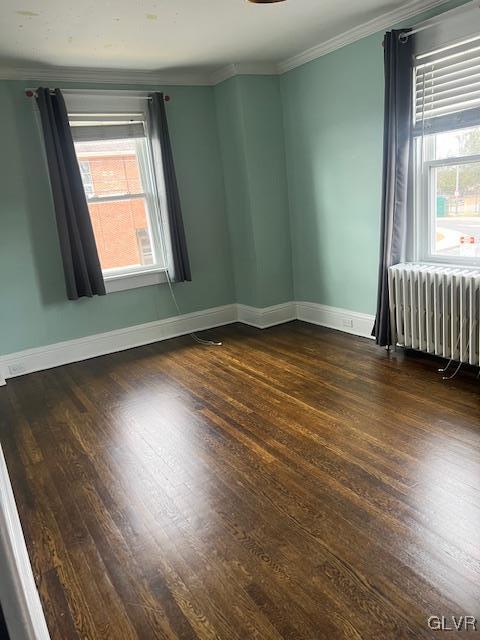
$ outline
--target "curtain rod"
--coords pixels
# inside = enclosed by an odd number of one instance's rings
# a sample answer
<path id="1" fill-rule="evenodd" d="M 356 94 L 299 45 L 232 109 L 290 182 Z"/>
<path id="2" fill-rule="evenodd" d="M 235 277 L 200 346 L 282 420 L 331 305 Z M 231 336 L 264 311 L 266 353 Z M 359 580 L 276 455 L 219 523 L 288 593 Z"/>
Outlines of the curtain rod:
<path id="1" fill-rule="evenodd" d="M 25 94 L 28 98 L 37 97 L 37 89 L 27 88 L 25 90 Z M 147 95 L 143 96 L 141 96 L 137 94 L 135 97 L 141 99 L 147 100 L 151 100 L 151 97 Z M 172 98 L 168 95 L 164 95 L 164 100 L 165 102 L 169 102 Z M 55 95 L 55 90 L 50 90 L 50 95 Z M 108 93 L 107 89 L 104 93 Z M 128 97 L 128 94 L 125 95 Z M 65 91 L 69 91 L 68 89 Z"/>
<path id="2" fill-rule="evenodd" d="M 447 11 L 444 15 L 437 20 L 433 22 L 429 22 L 409 31 L 403 32 L 400 34 L 399 38 L 404 40 L 404 41 L 408 39 L 408 37 L 433 27 L 437 26 L 441 24 L 445 21 L 451 18 L 451 12 Z M 480 0 L 473 0 L 463 5 L 450 11 L 454 12 L 456 16 L 457 15 L 462 13 L 473 8 L 480 9 Z"/>

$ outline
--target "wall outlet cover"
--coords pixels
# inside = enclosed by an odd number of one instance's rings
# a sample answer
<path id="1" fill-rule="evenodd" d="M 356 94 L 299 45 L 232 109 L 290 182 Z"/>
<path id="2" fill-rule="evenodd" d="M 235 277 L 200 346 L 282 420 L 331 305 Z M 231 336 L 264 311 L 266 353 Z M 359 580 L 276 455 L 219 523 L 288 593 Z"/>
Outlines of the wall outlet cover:
<path id="1" fill-rule="evenodd" d="M 14 376 L 20 375 L 26 371 L 26 366 L 22 364 L 14 364 L 9 366 L 8 365 L 8 370 L 11 375 Z"/>

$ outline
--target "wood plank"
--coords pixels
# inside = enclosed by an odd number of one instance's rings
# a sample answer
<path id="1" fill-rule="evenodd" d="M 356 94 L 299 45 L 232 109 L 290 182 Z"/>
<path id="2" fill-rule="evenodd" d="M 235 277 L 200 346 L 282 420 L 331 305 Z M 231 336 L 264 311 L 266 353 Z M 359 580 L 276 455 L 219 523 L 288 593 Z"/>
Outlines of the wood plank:
<path id="1" fill-rule="evenodd" d="M 214 331 L 224 346 L 207 348 L 184 337 L 11 380 L 0 391 L 0 434 L 34 572 L 52 638 L 175 639 L 376 639 L 436 638 L 427 625 L 429 615 L 476 615 L 480 620 L 480 418 L 479 384 L 469 370 L 448 384 L 440 379 L 434 359 L 377 349 L 371 341 L 296 322 L 263 331 L 235 324 Z"/>

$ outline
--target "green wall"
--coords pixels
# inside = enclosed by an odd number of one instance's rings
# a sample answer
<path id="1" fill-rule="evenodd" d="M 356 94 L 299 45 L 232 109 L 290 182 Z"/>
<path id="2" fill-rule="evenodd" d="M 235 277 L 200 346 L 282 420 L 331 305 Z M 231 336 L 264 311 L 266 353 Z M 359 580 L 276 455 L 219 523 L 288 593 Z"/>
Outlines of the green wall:
<path id="1" fill-rule="evenodd" d="M 252 223 L 250 215 L 250 198 L 247 173 L 242 112 L 240 96 L 239 78 L 233 78 L 215 87 L 216 108 L 223 166 L 225 187 L 227 219 L 230 233 L 236 296 L 243 304 L 255 305 L 257 300 L 256 272 L 257 268 Z"/>
<path id="2" fill-rule="evenodd" d="M 296 69 L 281 77 L 284 103 L 287 167 L 292 237 L 294 290 L 295 300 L 308 301 L 369 313 L 374 312 L 379 241 L 379 224 L 381 193 L 383 120 L 383 77 L 382 34 L 361 40 Z"/>
<path id="3" fill-rule="evenodd" d="M 227 209 L 233 257 L 237 298 L 237 302 L 258 307 L 264 307 L 291 300 L 293 295 L 292 264 L 282 106 L 279 77 L 273 76 L 238 76 L 223 83 L 215 88 L 226 192 Z"/>
<path id="4" fill-rule="evenodd" d="M 235 302 L 264 307 L 291 300 L 308 301 L 369 313 L 375 310 L 381 188 L 383 117 L 383 32 L 363 39 L 280 76 L 237 76 L 214 87 L 163 87 L 172 97 L 168 113 L 194 281 L 175 286 L 183 313 Z M 66 299 L 51 196 L 39 132 L 30 100 L 24 96 L 24 86 L 37 86 L 34 80 L 27 82 L 0 81 L 0 354 L 124 327 L 176 315 L 167 286 L 151 286 L 73 302 Z M 456 0 L 419 17 L 419 21 L 465 2 Z M 90 88 L 64 83 L 63 87 Z M 110 85 L 106 88 L 129 89 Z"/>
<path id="5" fill-rule="evenodd" d="M 375 312 L 379 243 L 383 142 L 383 109 L 384 93 L 382 31 L 330 53 L 285 74 L 281 79 L 283 101 L 293 262 L 294 296 L 297 301 L 309 301 L 371 314 Z M 455 0 L 408 21 L 408 27 L 466 2 L 466 0 Z"/>
<path id="6" fill-rule="evenodd" d="M 39 132 L 30 100 L 25 97 L 24 88 L 35 83 L 2 81 L 0 88 L 0 354 L 111 330 L 175 315 L 167 286 L 151 286 L 73 302 L 66 299 L 53 207 Z M 175 286 L 182 312 L 188 312 L 230 303 L 235 299 L 229 241 L 225 213 L 225 197 L 216 121 L 213 89 L 207 87 L 165 87 L 172 99 L 167 108 L 193 274 L 193 282 Z"/>

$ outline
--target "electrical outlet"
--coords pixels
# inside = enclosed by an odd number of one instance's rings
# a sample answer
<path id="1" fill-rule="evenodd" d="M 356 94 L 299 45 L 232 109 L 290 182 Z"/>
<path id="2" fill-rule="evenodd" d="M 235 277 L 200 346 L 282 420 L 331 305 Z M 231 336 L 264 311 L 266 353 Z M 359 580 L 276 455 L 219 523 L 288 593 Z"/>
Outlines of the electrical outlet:
<path id="1" fill-rule="evenodd" d="M 343 322 L 343 327 L 348 328 L 353 328 L 353 321 L 352 319 L 344 318 L 343 319 L 342 324 Z"/>
<path id="2" fill-rule="evenodd" d="M 23 374 L 26 370 L 26 369 L 25 365 L 18 363 L 19 364 L 8 365 L 8 370 L 11 376 L 17 376 Z"/>

